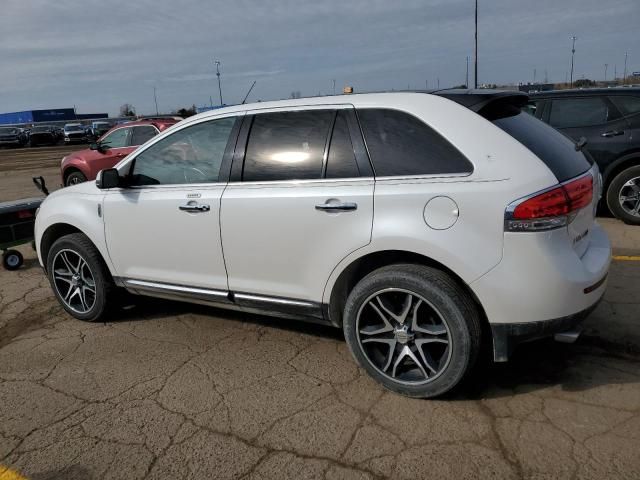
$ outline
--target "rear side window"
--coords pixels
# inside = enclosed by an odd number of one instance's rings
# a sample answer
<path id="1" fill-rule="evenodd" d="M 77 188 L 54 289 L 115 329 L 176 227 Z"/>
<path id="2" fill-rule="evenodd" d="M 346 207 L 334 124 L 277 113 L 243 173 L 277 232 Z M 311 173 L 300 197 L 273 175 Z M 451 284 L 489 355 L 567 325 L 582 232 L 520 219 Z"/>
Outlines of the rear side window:
<path id="1" fill-rule="evenodd" d="M 615 115 L 610 114 L 608 105 L 602 97 L 590 97 L 588 98 L 555 99 L 552 102 L 549 123 L 556 128 L 562 128 L 583 127 L 601 125 L 610 120 L 614 120 Z"/>
<path id="2" fill-rule="evenodd" d="M 326 172 L 325 178 L 347 178 L 358 177 L 360 173 L 357 165 L 345 111 L 340 110 L 337 114 L 329 150 L 328 154 Z"/>
<path id="3" fill-rule="evenodd" d="M 517 140 L 543 161 L 557 178 L 561 182 L 582 174 L 591 167 L 583 153 L 575 150 L 575 144 L 569 138 L 543 122 L 526 113 L 522 112 L 517 108 L 502 107 L 498 110 L 481 113 L 484 117 L 489 119 L 497 126 Z"/>
<path id="4" fill-rule="evenodd" d="M 376 176 L 394 176 L 471 173 L 473 169 L 472 164 L 452 145 L 440 135 L 416 117 L 404 112 L 388 109 L 362 109 L 357 112 Z"/>
<path id="5" fill-rule="evenodd" d="M 609 98 L 620 111 L 625 115 L 631 115 L 635 114 L 640 113 L 640 97 L 628 96 L 619 96 L 610 96 Z"/>
<path id="6" fill-rule="evenodd" d="M 137 127 L 133 127 L 133 131 L 130 146 L 138 146 L 143 144 L 147 141 L 154 137 L 157 133 L 156 129 L 151 126 L 141 126 Z"/>
<path id="7" fill-rule="evenodd" d="M 246 151 L 242 179 L 244 181 L 276 181 L 310 179 L 319 179 L 322 175 L 323 156 L 334 113 L 330 109 L 259 114 L 255 116 L 249 135 Z"/>

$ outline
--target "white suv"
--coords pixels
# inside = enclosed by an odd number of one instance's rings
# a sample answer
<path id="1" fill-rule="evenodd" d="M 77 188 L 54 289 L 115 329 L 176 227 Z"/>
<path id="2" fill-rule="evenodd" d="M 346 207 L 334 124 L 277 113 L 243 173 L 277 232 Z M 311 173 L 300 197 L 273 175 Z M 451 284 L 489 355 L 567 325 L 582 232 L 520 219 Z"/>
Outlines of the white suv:
<path id="1" fill-rule="evenodd" d="M 233 106 L 191 117 L 146 143 L 96 180 L 57 191 L 44 200 L 35 224 L 38 255 L 59 301 L 71 315 L 81 320 L 96 321 L 112 306 L 114 289 L 121 287 L 130 292 L 341 326 L 356 361 L 387 388 L 410 396 L 431 397 L 453 389 L 472 368 L 482 342 L 492 342 L 495 361 L 506 361 L 513 346 L 521 341 L 574 329 L 604 294 L 610 258 L 609 239 L 593 219 L 600 189 L 598 168 L 566 137 L 519 109 L 528 98 L 516 92 L 476 91 L 444 91 L 436 93 L 385 93 L 303 99 Z"/>

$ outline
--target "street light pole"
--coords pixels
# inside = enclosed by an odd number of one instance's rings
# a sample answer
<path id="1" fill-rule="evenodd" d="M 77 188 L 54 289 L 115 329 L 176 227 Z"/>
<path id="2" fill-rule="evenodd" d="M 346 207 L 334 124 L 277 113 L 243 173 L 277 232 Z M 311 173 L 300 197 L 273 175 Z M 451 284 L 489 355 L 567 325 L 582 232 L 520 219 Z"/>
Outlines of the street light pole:
<path id="1" fill-rule="evenodd" d="M 572 89 L 573 87 L 573 80 L 574 62 L 575 46 L 575 42 L 577 38 L 576 36 L 571 36 L 572 42 L 572 49 L 571 64 L 570 85 Z"/>
<path id="2" fill-rule="evenodd" d="M 222 63 L 219 61 L 215 60 L 216 71 L 216 75 L 218 80 L 219 93 L 220 99 L 220 106 L 223 106 L 222 92 L 221 89 L 221 81 L 219 67 Z"/>
<path id="3" fill-rule="evenodd" d="M 477 89 L 478 87 L 478 0 L 475 0 L 475 47 L 474 70 L 475 74 L 474 77 L 474 88 Z"/>
<path id="4" fill-rule="evenodd" d="M 468 90 L 469 86 L 469 56 L 467 56 L 466 59 L 466 75 L 465 86 Z"/>
<path id="5" fill-rule="evenodd" d="M 154 86 L 154 99 L 156 111 L 156 115 L 159 115 L 158 108 L 157 98 L 156 91 L 156 86 Z"/>
<path id="6" fill-rule="evenodd" d="M 626 85 L 627 73 L 627 64 L 628 52 L 625 52 L 624 72 L 623 77 L 623 85 Z"/>
<path id="7" fill-rule="evenodd" d="M 607 77 L 608 65 L 606 62 L 604 65 L 605 66 L 604 79 L 605 83 L 607 81 Z"/>

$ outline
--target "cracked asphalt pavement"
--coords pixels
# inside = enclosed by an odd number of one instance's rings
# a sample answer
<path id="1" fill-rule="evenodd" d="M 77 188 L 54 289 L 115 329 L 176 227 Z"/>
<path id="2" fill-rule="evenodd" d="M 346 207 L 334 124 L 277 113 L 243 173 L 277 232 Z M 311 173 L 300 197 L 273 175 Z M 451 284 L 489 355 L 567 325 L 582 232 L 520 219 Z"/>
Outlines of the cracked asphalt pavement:
<path id="1" fill-rule="evenodd" d="M 522 345 L 509 364 L 481 363 L 467 389 L 447 398 L 426 401 L 406 398 L 384 390 L 355 365 L 340 332 L 329 328 L 152 299 L 140 299 L 105 323 L 90 324 L 71 319 L 59 307 L 31 249 L 24 246 L 26 265 L 17 272 L 0 271 L 0 478 L 36 479 L 239 478 L 255 479 L 310 478 L 326 479 L 377 478 L 552 478 L 640 478 L 640 261 L 613 261 L 606 298 L 586 323 L 584 334 L 574 346 L 546 340 Z M 611 219 L 602 219 L 619 253 L 636 256 L 640 251 L 640 228 L 629 227 Z"/>

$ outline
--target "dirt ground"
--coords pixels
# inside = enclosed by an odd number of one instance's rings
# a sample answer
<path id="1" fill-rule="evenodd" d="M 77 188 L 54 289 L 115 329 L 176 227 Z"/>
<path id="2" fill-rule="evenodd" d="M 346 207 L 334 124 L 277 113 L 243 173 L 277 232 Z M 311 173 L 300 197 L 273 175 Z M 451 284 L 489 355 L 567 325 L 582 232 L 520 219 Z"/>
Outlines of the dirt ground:
<path id="1" fill-rule="evenodd" d="M 619 258 L 613 261 L 606 298 L 585 324 L 585 332 L 575 345 L 544 340 L 521 346 L 509 364 L 482 364 L 467 389 L 449 398 L 427 401 L 410 399 L 385 391 L 354 364 L 339 330 L 179 303 L 140 299 L 106 323 L 89 324 L 73 320 L 59 307 L 31 249 L 21 246 L 27 264 L 17 272 L 0 271 L 0 478 L 58 479 L 215 478 L 317 478 L 321 479 L 374 478 L 564 478 L 569 479 L 640 478 L 640 263 L 632 258 L 640 253 L 640 229 L 602 218 Z M 29 177 L 45 172 L 55 186 L 63 150 L 35 149 L 35 154 L 0 150 L 0 201 L 33 195 Z"/>

